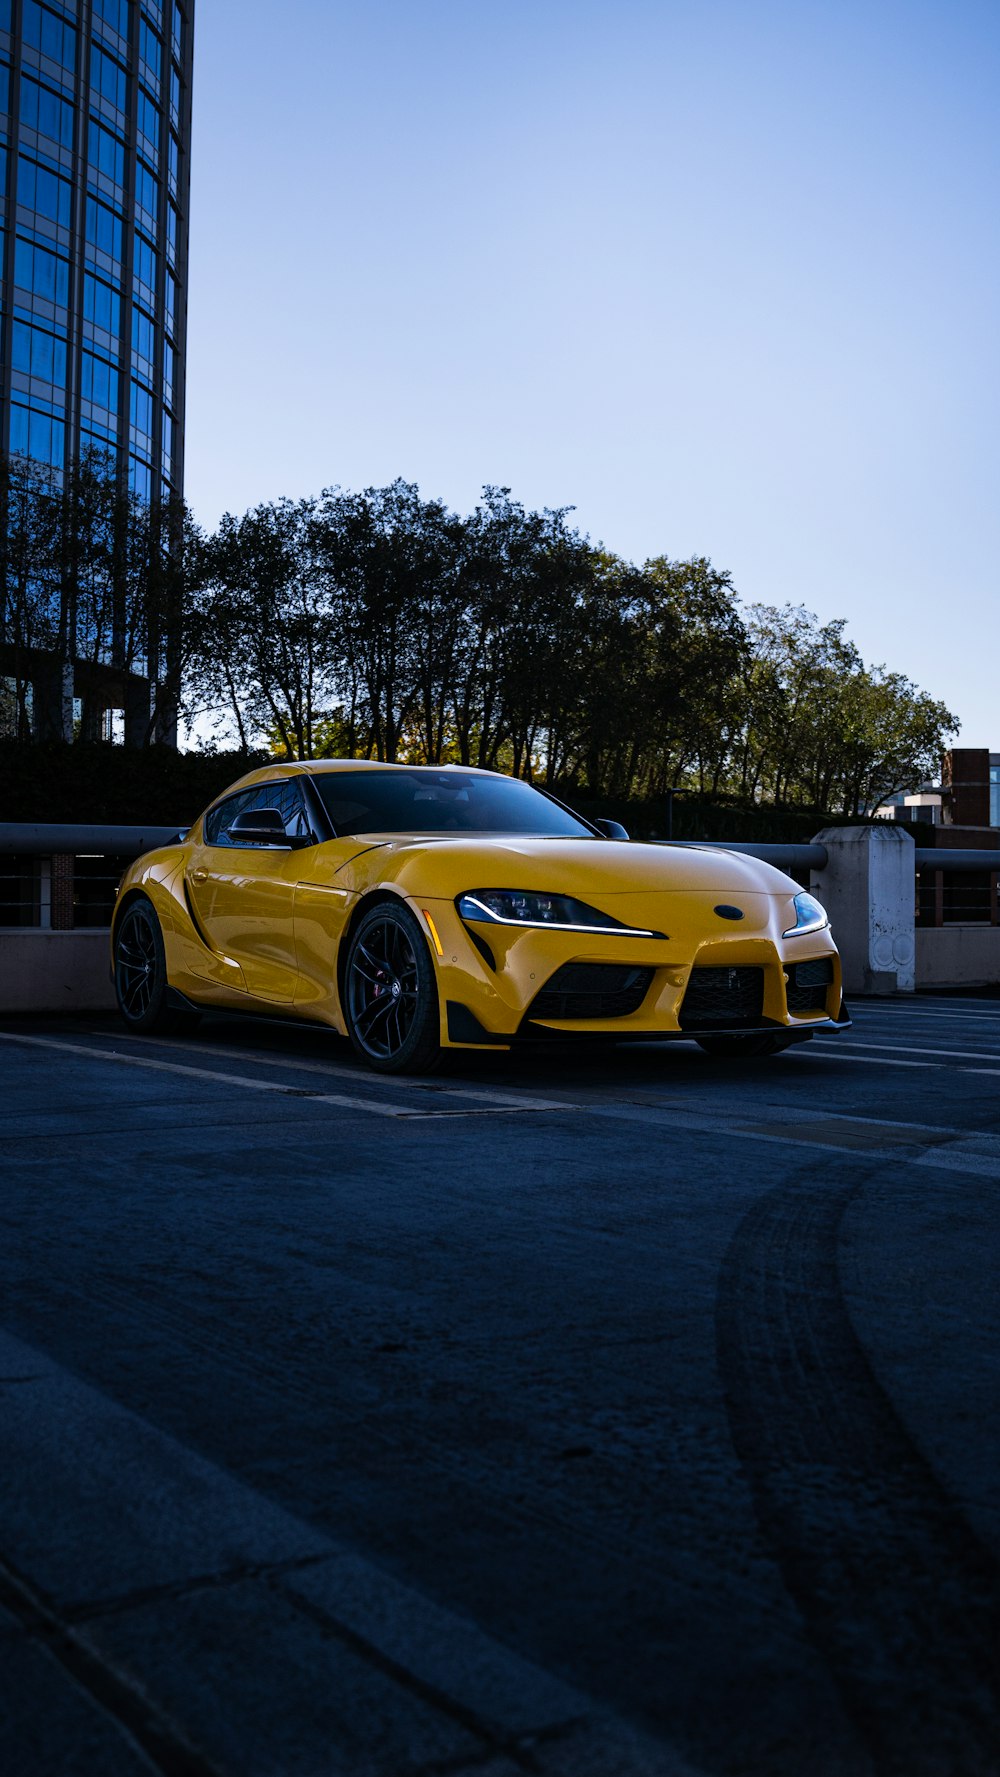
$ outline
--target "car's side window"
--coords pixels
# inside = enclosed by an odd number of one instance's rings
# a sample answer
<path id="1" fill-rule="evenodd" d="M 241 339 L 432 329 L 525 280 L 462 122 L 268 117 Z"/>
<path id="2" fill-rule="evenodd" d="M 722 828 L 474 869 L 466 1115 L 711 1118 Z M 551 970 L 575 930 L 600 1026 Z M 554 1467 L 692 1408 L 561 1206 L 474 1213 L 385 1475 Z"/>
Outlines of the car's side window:
<path id="1" fill-rule="evenodd" d="M 204 838 L 206 843 L 212 845 L 228 845 L 227 829 L 238 814 L 253 805 L 257 792 L 255 787 L 227 798 L 217 804 L 209 811 L 204 820 Z"/>
<path id="2" fill-rule="evenodd" d="M 204 837 L 207 844 L 227 847 L 232 845 L 227 831 L 238 814 L 257 808 L 274 808 L 281 814 L 287 836 L 292 839 L 307 839 L 313 836 L 300 782 L 292 780 L 274 781 L 252 787 L 225 799 L 209 811 L 204 821 Z"/>
<path id="3" fill-rule="evenodd" d="M 251 805 L 276 809 L 282 818 L 287 836 L 292 839 L 302 839 L 312 837 L 311 828 L 304 802 L 302 787 L 298 780 L 292 779 L 281 784 L 268 784 L 260 787 L 258 801 Z"/>

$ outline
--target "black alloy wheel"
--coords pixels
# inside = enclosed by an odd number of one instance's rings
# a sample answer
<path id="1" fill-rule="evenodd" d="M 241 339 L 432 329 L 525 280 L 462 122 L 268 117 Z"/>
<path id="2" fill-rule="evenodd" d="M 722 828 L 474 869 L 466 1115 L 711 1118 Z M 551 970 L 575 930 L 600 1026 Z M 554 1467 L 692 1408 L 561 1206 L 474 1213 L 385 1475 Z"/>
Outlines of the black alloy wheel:
<path id="1" fill-rule="evenodd" d="M 413 915 L 400 903 L 382 901 L 372 907 L 362 918 L 351 939 L 344 972 L 344 1009 L 348 1031 L 355 1049 L 369 1066 L 383 1072 L 431 1072 L 441 1058 L 438 996 L 433 967 L 425 939 Z"/>
<path id="2" fill-rule="evenodd" d="M 128 902 L 116 925 L 114 941 L 114 980 L 119 1009 L 129 1029 L 144 1033 L 155 1031 L 171 1035 L 197 1023 L 197 1014 L 170 1006 L 168 1002 L 168 984 L 164 946 L 159 922 L 152 904 L 143 896 L 137 896 Z"/>
<path id="3" fill-rule="evenodd" d="M 722 1035 L 701 1037 L 697 1039 L 699 1046 L 711 1057 L 721 1059 L 751 1059 L 768 1057 L 784 1050 L 801 1038 L 783 1033 L 765 1033 L 745 1035 Z"/>

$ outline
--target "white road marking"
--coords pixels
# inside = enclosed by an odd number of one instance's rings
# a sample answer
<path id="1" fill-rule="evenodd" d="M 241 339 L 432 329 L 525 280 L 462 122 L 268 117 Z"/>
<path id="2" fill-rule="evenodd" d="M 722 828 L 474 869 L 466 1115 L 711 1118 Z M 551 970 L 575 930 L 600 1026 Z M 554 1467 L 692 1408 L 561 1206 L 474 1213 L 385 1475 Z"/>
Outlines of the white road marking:
<path id="1" fill-rule="evenodd" d="M 851 1040 L 851 1048 L 870 1049 L 880 1052 L 889 1052 L 909 1054 L 922 1054 L 932 1056 L 944 1056 L 955 1059 L 968 1059 L 1000 1062 L 1000 1053 L 972 1052 L 932 1048 L 925 1045 L 909 1045 L 887 1044 L 864 1041 L 855 1038 Z"/>
<path id="2" fill-rule="evenodd" d="M 875 1058 L 868 1055 L 853 1055 L 841 1052 L 823 1050 L 809 1052 L 809 1060 L 863 1063 L 871 1067 L 875 1062 Z M 918 1068 L 939 1068 L 942 1064 L 938 1062 L 918 1062 L 889 1059 L 880 1059 L 877 1065 L 891 1067 Z M 794 1045 L 788 1058 L 792 1060 L 796 1048 L 804 1049 L 806 1045 Z"/>
<path id="3" fill-rule="evenodd" d="M 911 1004 L 893 1009 L 871 1005 L 862 1007 L 852 1005 L 849 1013 L 855 1022 L 869 1023 L 880 1018 L 887 1022 L 898 1023 L 905 1021 L 907 1026 L 924 1021 L 929 1023 L 954 1022 L 994 1025 L 1000 1024 L 1000 1013 L 964 1012 L 916 1007 Z"/>
<path id="4" fill-rule="evenodd" d="M 419 1109 L 341 1094 L 317 1092 L 273 1081 L 266 1081 L 178 1063 L 167 1062 L 74 1043 L 16 1033 L 0 1032 L 0 1040 L 67 1052 L 98 1060 L 180 1075 L 230 1086 L 300 1098 L 311 1104 L 331 1105 L 395 1119 L 424 1120 L 446 1117 L 483 1116 L 537 1110 L 537 1104 L 445 1110 Z M 547 1108 L 563 1111 L 574 1108 L 562 1103 L 554 1103 Z"/>
<path id="5" fill-rule="evenodd" d="M 653 1105 L 594 1105 L 587 1108 L 596 1116 L 722 1137 L 731 1142 L 733 1136 L 750 1140 L 880 1158 L 891 1163 L 928 1166 L 985 1177 L 1000 1177 L 1000 1138 L 987 1135 L 969 1137 L 968 1132 L 950 1127 L 834 1114 L 828 1111 L 787 1113 L 773 1119 L 773 1130 L 760 1124 L 750 1126 L 743 1120 L 745 1113 L 703 1114 L 657 1110 Z M 888 1145 L 877 1140 L 879 1129 L 913 1136 L 910 1144 Z M 859 1147 L 855 1138 L 871 1129 L 871 1146 Z M 836 1138 L 841 1131 L 845 1138 L 842 1144 Z M 918 1155 L 911 1150 L 924 1148 Z"/>
<path id="6" fill-rule="evenodd" d="M 920 1156 L 912 1163 L 921 1166 L 937 1166 L 949 1171 L 970 1173 L 985 1178 L 1000 1180 L 1000 1161 L 973 1155 L 953 1155 L 947 1151 L 943 1153 L 938 1151 Z"/>
<path id="7" fill-rule="evenodd" d="M 565 1109 L 564 1102 L 524 1097 L 513 1092 L 490 1088 L 446 1086 L 401 1076 L 389 1077 L 381 1076 L 385 1083 L 395 1088 L 460 1098 L 471 1098 L 507 1108 L 544 1110 Z M 324 1063 L 294 1058 L 286 1059 L 272 1052 L 263 1053 L 243 1048 L 226 1048 L 210 1044 L 196 1043 L 184 1040 L 183 1053 L 236 1059 L 256 1065 L 286 1068 L 293 1071 L 303 1071 L 355 1081 L 358 1077 L 357 1070 L 331 1063 Z M 126 1033 L 113 1039 L 178 1049 L 176 1039 L 148 1037 Z M 94 1031 L 88 1033 L 105 1041 L 109 1040 L 107 1031 Z"/>
<path id="8" fill-rule="evenodd" d="M 774 1121 L 774 1131 L 745 1124 L 746 1113 L 707 1113 L 632 1103 L 550 1101 L 549 1108 L 556 1111 L 650 1124 L 712 1135 L 735 1134 L 752 1140 L 837 1149 L 836 1128 L 841 1122 L 849 1135 L 861 1125 L 872 1128 L 872 1149 L 859 1150 L 845 1141 L 843 1152 L 864 1152 L 991 1178 L 1000 1176 L 1000 1139 L 986 1135 L 970 1137 L 966 1131 L 941 1126 L 855 1116 L 841 1117 L 825 1112 L 786 1107 Z M 494 1108 L 417 1109 L 341 1094 L 305 1091 L 295 1086 L 109 1050 L 59 1039 L 0 1031 L 0 1041 L 60 1051 L 108 1063 L 123 1064 L 241 1088 L 303 1098 L 310 1104 L 327 1104 L 395 1119 L 425 1120 L 449 1117 L 488 1116 L 538 1108 L 539 1101 L 517 1102 Z M 920 1157 L 885 1150 L 875 1139 L 879 1128 L 913 1132 L 913 1147 L 926 1146 L 921 1137 L 933 1137 L 933 1148 Z M 884 1061 L 881 1066 L 940 1067 L 939 1063 Z M 807 1131 L 817 1121 L 828 1138 L 820 1141 Z M 838 1055 L 826 1059 L 865 1061 L 871 1066 L 871 1058 Z M 959 1069 L 968 1073 L 990 1073 L 995 1070 Z M 312 1064 L 315 1071 L 326 1071 L 318 1064 Z M 948 1145 L 942 1152 L 942 1137 Z"/>

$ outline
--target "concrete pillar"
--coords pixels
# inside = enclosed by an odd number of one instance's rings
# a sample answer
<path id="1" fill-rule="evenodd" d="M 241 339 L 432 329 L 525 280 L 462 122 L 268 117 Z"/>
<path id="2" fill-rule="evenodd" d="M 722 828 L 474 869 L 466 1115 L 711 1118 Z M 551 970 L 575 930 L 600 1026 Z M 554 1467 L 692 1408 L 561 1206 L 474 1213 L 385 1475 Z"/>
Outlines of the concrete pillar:
<path id="1" fill-rule="evenodd" d="M 843 963 L 845 992 L 859 994 L 886 994 L 915 991 L 915 872 L 913 839 L 901 825 L 887 824 L 825 829 L 815 837 L 828 851 L 827 867 L 813 877 L 814 892 L 826 908 Z"/>

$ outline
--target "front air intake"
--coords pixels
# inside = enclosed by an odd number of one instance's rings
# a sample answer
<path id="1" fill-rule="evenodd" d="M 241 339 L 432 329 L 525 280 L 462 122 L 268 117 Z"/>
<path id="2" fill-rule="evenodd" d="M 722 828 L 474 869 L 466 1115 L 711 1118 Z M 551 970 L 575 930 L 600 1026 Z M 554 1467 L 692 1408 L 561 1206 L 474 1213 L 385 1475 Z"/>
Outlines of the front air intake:
<path id="1" fill-rule="evenodd" d="M 830 956 L 800 961 L 788 966 L 787 1004 L 789 1012 L 795 1014 L 826 1011 L 828 989 L 834 978 L 833 962 Z"/>
<path id="2" fill-rule="evenodd" d="M 615 964 L 570 963 L 562 966 L 536 996 L 527 1013 L 528 1020 L 600 1020 L 626 1017 L 638 1010 L 650 987 L 654 969 Z"/>
<path id="3" fill-rule="evenodd" d="M 734 1029 L 742 1026 L 758 1026 L 762 1019 L 764 987 L 764 970 L 759 967 L 715 967 L 692 969 L 679 1014 L 679 1023 L 682 1030 Z"/>

